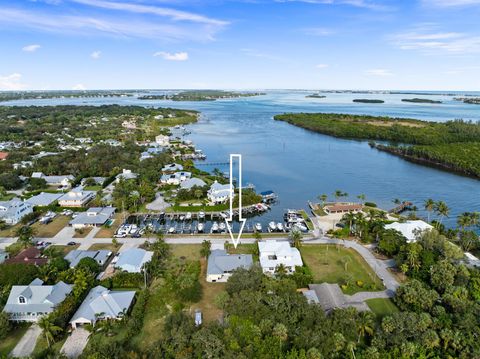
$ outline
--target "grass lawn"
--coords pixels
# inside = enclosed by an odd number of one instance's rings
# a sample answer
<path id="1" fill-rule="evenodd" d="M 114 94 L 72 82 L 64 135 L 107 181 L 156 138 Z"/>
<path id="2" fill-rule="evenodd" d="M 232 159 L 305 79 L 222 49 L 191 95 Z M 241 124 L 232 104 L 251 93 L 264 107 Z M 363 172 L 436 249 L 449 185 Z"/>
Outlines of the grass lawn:
<path id="1" fill-rule="evenodd" d="M 75 232 L 73 236 L 73 238 L 84 238 L 92 231 L 93 227 L 86 227 L 88 228 L 83 228 L 80 230 L 75 230 Z"/>
<path id="2" fill-rule="evenodd" d="M 102 190 L 102 186 L 100 185 L 96 185 L 92 186 L 88 186 L 84 187 L 84 190 L 89 191 L 95 191 L 97 192 Z"/>
<path id="3" fill-rule="evenodd" d="M 108 227 L 102 226 L 95 236 L 95 238 L 112 238 L 114 234 L 118 228 L 122 223 L 124 216 L 122 213 L 116 213 L 113 218 L 114 220 L 111 226 Z"/>
<path id="4" fill-rule="evenodd" d="M 78 249 L 79 245 L 78 243 L 77 245 L 73 245 L 69 246 L 65 245 L 52 245 L 47 248 L 54 250 L 58 250 L 62 251 L 64 256 L 68 254 L 70 252 L 75 249 Z"/>
<path id="5" fill-rule="evenodd" d="M 171 245 L 170 246 L 172 251 L 172 255 L 179 258 L 184 257 L 187 259 L 192 260 L 200 260 L 201 256 L 200 254 L 201 246 L 200 244 L 173 244 Z"/>
<path id="6" fill-rule="evenodd" d="M 19 223 L 13 226 L 9 226 L 3 230 L 0 231 L 0 237 L 15 237 L 15 233 L 22 225 Z"/>
<path id="7" fill-rule="evenodd" d="M 38 222 L 35 223 L 31 226 L 36 232 L 35 236 L 43 238 L 51 238 L 55 236 L 58 232 L 68 225 L 71 219 L 71 218 L 67 216 L 59 215 L 54 218 L 50 223 L 46 224 L 42 224 Z"/>
<path id="8" fill-rule="evenodd" d="M 0 201 L 8 201 L 17 196 L 13 193 L 8 193 L 4 196 L 0 196 Z"/>
<path id="9" fill-rule="evenodd" d="M 108 250 L 112 252 L 116 253 L 121 246 L 122 245 L 117 246 L 117 247 L 111 243 L 95 243 L 90 246 L 88 250 L 92 250 L 90 251 L 97 250 Z"/>
<path id="10" fill-rule="evenodd" d="M 324 245 L 304 244 L 300 250 L 304 263 L 311 269 L 316 284 L 324 282 L 341 284 L 345 283 L 348 277 L 350 284 L 347 288 L 342 288 L 345 294 L 352 294 L 362 291 L 376 291 L 384 288 L 380 280 L 370 267 L 356 251 L 350 248 L 345 248 L 341 246 L 329 245 Z M 363 281 L 363 286 L 359 287 L 356 283 L 358 281 Z"/>
<path id="11" fill-rule="evenodd" d="M 301 210 L 300 212 L 309 230 L 313 231 L 314 230 L 314 226 L 311 220 L 308 215 L 305 211 L 306 210 Z"/>
<path id="12" fill-rule="evenodd" d="M 40 335 L 38 339 L 37 340 L 35 347 L 31 356 L 33 357 L 36 355 L 40 354 L 40 353 L 48 348 L 48 345 L 44 335 Z M 65 337 L 58 341 L 52 344 L 51 347 L 52 348 L 54 352 L 59 354 L 61 349 L 67 338 L 67 336 L 65 336 Z"/>
<path id="13" fill-rule="evenodd" d="M 392 314 L 399 311 L 395 304 L 390 300 L 392 299 L 384 298 L 378 298 L 374 299 L 370 299 L 365 301 L 368 306 L 377 317 L 382 318 L 385 316 Z"/>
<path id="14" fill-rule="evenodd" d="M 257 244 L 242 244 L 240 243 L 236 248 L 232 246 L 228 249 L 228 253 L 231 254 L 252 254 L 253 260 L 254 262 L 258 262 L 259 258 L 259 255 L 257 254 L 258 250 L 258 248 Z"/>
<path id="15" fill-rule="evenodd" d="M 18 342 L 25 333 L 29 327 L 29 325 L 20 325 L 15 328 L 11 330 L 7 337 L 1 340 L 0 341 L 0 357 L 2 358 L 6 358 L 13 349 Z"/>

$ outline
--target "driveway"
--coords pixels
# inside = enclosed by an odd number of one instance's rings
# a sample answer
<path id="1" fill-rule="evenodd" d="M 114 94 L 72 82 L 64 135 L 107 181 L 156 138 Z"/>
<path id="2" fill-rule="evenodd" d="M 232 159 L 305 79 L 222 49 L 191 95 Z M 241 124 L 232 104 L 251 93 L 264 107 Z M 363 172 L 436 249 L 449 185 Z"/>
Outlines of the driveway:
<path id="1" fill-rule="evenodd" d="M 42 331 L 36 324 L 32 324 L 32 326 L 28 329 L 24 335 L 17 344 L 10 354 L 10 356 L 20 358 L 26 357 L 30 356 L 34 349 L 38 338 L 41 335 Z"/>
<path id="2" fill-rule="evenodd" d="M 90 333 L 86 330 L 82 328 L 78 328 L 73 330 L 71 334 L 67 339 L 61 349 L 61 353 L 65 354 L 69 358 L 76 358 L 81 355 L 83 351 L 87 344 Z"/>
<path id="3" fill-rule="evenodd" d="M 150 203 L 146 205 L 146 209 L 156 211 L 163 211 L 167 208 L 170 207 L 170 204 L 166 202 L 165 201 L 163 197 L 160 193 L 157 193 L 156 195 L 156 199 Z"/>

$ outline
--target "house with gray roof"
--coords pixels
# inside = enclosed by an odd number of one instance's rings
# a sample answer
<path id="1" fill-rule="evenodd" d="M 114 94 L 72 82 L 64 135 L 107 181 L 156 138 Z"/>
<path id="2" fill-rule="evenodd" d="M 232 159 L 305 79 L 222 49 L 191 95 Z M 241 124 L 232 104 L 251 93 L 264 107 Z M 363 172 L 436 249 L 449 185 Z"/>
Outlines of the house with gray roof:
<path id="1" fill-rule="evenodd" d="M 72 219 L 69 223 L 72 227 L 76 228 L 95 227 L 101 226 L 107 223 L 114 215 L 116 208 L 114 207 L 92 207 L 84 212 L 78 213 L 76 217 Z"/>
<path id="2" fill-rule="evenodd" d="M 91 290 L 70 321 L 71 326 L 75 329 L 78 326 L 89 324 L 95 325 L 98 320 L 121 319 L 131 306 L 135 296 L 135 291 L 111 291 L 102 286 L 97 286 Z"/>
<path id="3" fill-rule="evenodd" d="M 90 180 L 94 181 L 96 185 L 102 186 L 105 181 L 108 178 L 104 177 L 86 177 L 88 178 L 83 178 L 81 181 L 81 185 L 83 186 Z"/>
<path id="4" fill-rule="evenodd" d="M 80 261 L 84 258 L 92 258 L 97 262 L 100 267 L 104 267 L 111 256 L 113 252 L 106 250 L 80 250 L 76 249 L 69 252 L 64 258 L 66 260 L 70 262 L 70 268 L 76 267 Z"/>
<path id="5" fill-rule="evenodd" d="M 202 180 L 198 178 L 190 178 L 188 179 L 187 179 L 181 183 L 180 184 L 180 188 L 189 190 L 193 188 L 194 187 L 202 187 L 206 186 L 206 183 Z"/>
<path id="6" fill-rule="evenodd" d="M 14 198 L 8 201 L 0 201 L 0 220 L 4 220 L 6 224 L 13 225 L 17 224 L 24 216 L 33 212 L 33 206 L 29 203 L 21 200 L 17 198 Z"/>
<path id="7" fill-rule="evenodd" d="M 225 250 L 219 249 L 213 249 L 208 259 L 207 272 L 206 280 L 209 282 L 227 282 L 233 271 L 237 269 L 242 268 L 249 269 L 253 264 L 253 260 L 252 255 L 248 254 L 235 254 L 229 255 Z"/>
<path id="8" fill-rule="evenodd" d="M 138 176 L 138 175 L 130 170 L 126 169 L 123 169 L 121 173 L 116 176 L 116 183 L 120 182 L 120 180 L 125 180 L 125 181 L 129 180 L 133 180 L 137 178 Z"/>
<path id="9" fill-rule="evenodd" d="M 171 163 L 173 164 L 169 164 L 163 167 L 162 170 L 164 172 L 168 172 L 183 171 L 183 166 L 179 164 L 175 163 Z"/>
<path id="10" fill-rule="evenodd" d="M 229 184 L 221 184 L 216 181 L 211 185 L 211 186 L 207 194 L 207 198 L 209 199 L 211 203 L 216 204 L 225 203 L 230 197 L 230 195 L 234 193 L 233 189 L 231 189 Z"/>
<path id="11" fill-rule="evenodd" d="M 169 184 L 178 185 L 187 180 L 191 178 L 191 172 L 176 172 L 172 174 L 166 174 L 162 175 L 160 181 L 165 184 Z"/>
<path id="12" fill-rule="evenodd" d="M 127 272 L 134 273 L 139 273 L 142 271 L 145 264 L 151 261 L 154 252 L 144 250 L 139 248 L 133 248 L 120 252 L 118 259 L 115 264 L 115 267 Z"/>
<path id="13" fill-rule="evenodd" d="M 79 186 L 74 188 L 70 191 L 62 196 L 58 200 L 59 205 L 63 207 L 84 207 L 89 202 L 95 198 L 96 192 L 94 191 L 88 191 L 83 189 L 83 186 Z"/>
<path id="14" fill-rule="evenodd" d="M 74 176 L 72 175 L 56 175 L 48 176 L 50 175 L 45 175 L 41 172 L 33 172 L 31 176 L 31 178 L 38 178 L 43 179 L 46 181 L 47 185 L 53 186 L 70 187 L 72 182 L 74 181 Z"/>
<path id="15" fill-rule="evenodd" d="M 368 311 L 370 310 L 368 306 L 365 302 L 361 301 L 355 301 L 349 296 L 344 295 L 341 289 L 337 284 L 324 283 L 320 284 L 310 284 L 309 289 L 315 293 L 315 297 L 314 302 L 320 305 L 327 314 L 336 309 L 341 309 L 350 307 L 354 307 L 359 311 Z M 310 292 L 310 297 L 313 298 L 313 293 Z M 306 295 L 307 299 L 310 298 Z"/>
<path id="16" fill-rule="evenodd" d="M 54 311 L 55 307 L 59 305 L 67 296 L 72 290 L 72 286 L 61 281 L 54 285 L 43 285 L 43 281 L 37 278 L 28 285 L 12 286 L 8 299 L 3 311 L 10 315 L 10 320 L 20 322 L 37 322 L 41 317 Z"/>
<path id="17" fill-rule="evenodd" d="M 52 204 L 57 201 L 58 201 L 59 198 L 63 196 L 63 193 L 51 193 L 41 192 L 41 193 L 35 196 L 29 198 L 25 201 L 35 207 L 43 207 L 48 206 Z"/>

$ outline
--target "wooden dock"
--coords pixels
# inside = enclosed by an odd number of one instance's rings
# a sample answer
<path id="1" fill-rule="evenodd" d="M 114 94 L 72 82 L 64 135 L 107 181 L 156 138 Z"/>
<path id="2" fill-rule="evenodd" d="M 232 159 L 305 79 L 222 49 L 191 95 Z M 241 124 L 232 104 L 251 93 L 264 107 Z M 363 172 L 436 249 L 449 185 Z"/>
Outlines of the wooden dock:
<path id="1" fill-rule="evenodd" d="M 395 214 L 399 214 L 405 211 L 410 210 L 412 209 L 413 205 L 413 203 L 408 201 L 404 201 L 394 208 L 388 211 L 388 213 Z"/>

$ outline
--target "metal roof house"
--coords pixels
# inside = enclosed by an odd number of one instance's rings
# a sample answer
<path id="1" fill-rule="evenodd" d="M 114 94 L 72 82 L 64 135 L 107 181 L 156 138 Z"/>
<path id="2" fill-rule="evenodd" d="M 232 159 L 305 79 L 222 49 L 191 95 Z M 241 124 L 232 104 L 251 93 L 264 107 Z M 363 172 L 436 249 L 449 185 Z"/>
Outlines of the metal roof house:
<path id="1" fill-rule="evenodd" d="M 206 186 L 206 183 L 202 180 L 198 178 L 190 178 L 180 183 L 180 188 L 185 189 L 191 189 L 196 186 L 197 187 L 202 187 Z"/>
<path id="2" fill-rule="evenodd" d="M 17 224 L 24 216 L 33 212 L 33 207 L 30 203 L 22 201 L 17 198 L 14 198 L 8 201 L 0 201 L 0 220 L 4 220 L 6 224 L 13 225 Z"/>
<path id="3" fill-rule="evenodd" d="M 71 250 L 64 258 L 65 260 L 69 261 L 70 265 L 70 269 L 76 267 L 80 261 L 84 258 L 91 258 L 95 260 L 99 265 L 103 267 L 111 256 L 113 252 L 106 250 L 91 251 L 89 250 Z"/>
<path id="4" fill-rule="evenodd" d="M 172 174 L 166 174 L 162 175 L 160 181 L 165 184 L 169 184 L 178 185 L 183 182 L 191 178 L 191 172 L 176 172 Z"/>
<path id="5" fill-rule="evenodd" d="M 92 207 L 84 212 L 78 213 L 78 215 L 69 222 L 70 226 L 77 228 L 91 227 L 100 226 L 104 225 L 108 220 L 112 218 L 116 210 L 116 207 Z"/>
<path id="6" fill-rule="evenodd" d="M 35 196 L 31 197 L 25 201 L 33 206 L 35 206 L 44 207 L 49 205 L 57 201 L 58 201 L 59 198 L 63 196 L 63 193 L 51 193 L 41 192 L 41 193 Z"/>
<path id="7" fill-rule="evenodd" d="M 296 248 L 291 247 L 288 241 L 267 240 L 259 242 L 258 244 L 260 256 L 260 263 L 264 273 L 274 274 L 279 264 L 284 266 L 288 274 L 295 272 L 295 266 L 303 266 L 303 262 L 299 250 Z"/>
<path id="8" fill-rule="evenodd" d="M 60 206 L 65 207 L 82 207 L 95 198 L 96 192 L 94 191 L 88 191 L 84 190 L 82 186 L 78 186 L 73 189 L 59 198 L 58 202 Z"/>
<path id="9" fill-rule="evenodd" d="M 233 189 L 230 188 L 230 184 L 224 184 L 226 185 L 221 184 L 216 181 L 211 185 L 211 186 L 207 194 L 207 198 L 214 204 L 217 204 L 226 202 L 230 198 L 230 194 L 233 194 Z"/>
<path id="10" fill-rule="evenodd" d="M 74 180 L 75 179 L 73 175 L 55 175 L 51 176 L 45 175 L 41 172 L 33 172 L 31 176 L 31 178 L 37 178 L 44 179 L 48 185 L 52 186 L 56 186 L 69 187 Z"/>
<path id="11" fill-rule="evenodd" d="M 361 301 L 356 301 L 352 300 L 349 296 L 344 295 L 338 284 L 323 283 L 321 284 L 310 284 L 309 286 L 311 298 L 315 303 L 320 305 L 327 314 L 335 309 L 353 307 L 360 311 L 368 311 L 370 310 L 368 306 L 365 302 Z M 313 297 L 312 290 L 315 293 L 316 301 Z"/>
<path id="12" fill-rule="evenodd" d="M 74 329 L 79 325 L 90 324 L 94 325 L 98 320 L 113 319 L 121 319 L 125 312 L 129 309 L 133 302 L 135 295 L 135 291 L 111 291 L 106 288 L 101 286 L 94 287 L 96 288 L 91 289 L 86 298 L 82 303 L 70 321 L 70 323 Z"/>
<path id="13" fill-rule="evenodd" d="M 183 166 L 179 164 L 175 163 L 171 163 L 173 164 L 169 164 L 163 167 L 162 170 L 164 172 L 168 172 L 183 171 Z"/>
<path id="14" fill-rule="evenodd" d="M 224 250 L 216 249 L 211 251 L 211 253 L 208 259 L 207 272 L 206 280 L 209 282 L 226 282 L 229 278 L 234 270 L 241 268 L 249 269 L 253 264 L 252 255 L 248 254 L 238 254 L 230 255 Z"/>
<path id="15" fill-rule="evenodd" d="M 421 220 L 410 220 L 412 221 L 407 221 L 403 223 L 397 222 L 385 225 L 385 229 L 392 229 L 396 230 L 402 234 L 406 238 L 408 243 L 415 242 L 417 236 L 420 232 L 433 229 L 433 226 Z"/>
<path id="16" fill-rule="evenodd" d="M 11 321 L 26 322 L 36 322 L 39 318 L 52 312 L 58 304 L 62 302 L 71 291 L 73 286 L 65 283 L 61 281 L 54 285 L 44 286 L 43 281 L 37 278 L 28 285 L 18 286 L 13 286 L 3 311 L 9 313 Z"/>
<path id="17" fill-rule="evenodd" d="M 143 264 L 150 262 L 153 256 L 153 252 L 144 250 L 139 248 L 132 248 L 120 253 L 117 261 L 114 266 L 124 271 L 132 273 L 140 273 L 145 265 Z"/>

